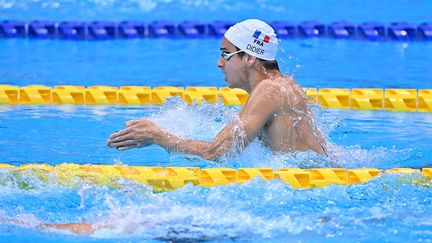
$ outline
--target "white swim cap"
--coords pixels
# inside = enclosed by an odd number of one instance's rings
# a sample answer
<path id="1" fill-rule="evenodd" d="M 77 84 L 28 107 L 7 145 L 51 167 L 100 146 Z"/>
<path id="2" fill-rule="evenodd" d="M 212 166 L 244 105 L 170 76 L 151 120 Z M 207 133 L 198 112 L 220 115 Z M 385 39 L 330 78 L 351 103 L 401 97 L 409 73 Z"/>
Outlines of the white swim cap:
<path id="1" fill-rule="evenodd" d="M 279 41 L 276 37 L 275 31 L 271 26 L 264 22 L 260 20 L 256 19 L 249 19 L 238 23 L 231 27 L 225 32 L 224 37 L 232 43 L 241 50 L 249 54 L 258 58 L 271 61 L 275 59 L 278 47 Z"/>

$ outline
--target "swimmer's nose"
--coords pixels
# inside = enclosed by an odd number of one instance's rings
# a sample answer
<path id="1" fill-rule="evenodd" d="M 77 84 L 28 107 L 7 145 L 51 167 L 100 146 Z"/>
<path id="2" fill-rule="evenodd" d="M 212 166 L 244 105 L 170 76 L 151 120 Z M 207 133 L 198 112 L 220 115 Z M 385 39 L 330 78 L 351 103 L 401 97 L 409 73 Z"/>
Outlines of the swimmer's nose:
<path id="1" fill-rule="evenodd" d="M 222 68 L 224 63 L 222 62 L 224 61 L 222 57 L 219 57 L 218 61 L 217 62 L 217 66 L 220 68 Z"/>

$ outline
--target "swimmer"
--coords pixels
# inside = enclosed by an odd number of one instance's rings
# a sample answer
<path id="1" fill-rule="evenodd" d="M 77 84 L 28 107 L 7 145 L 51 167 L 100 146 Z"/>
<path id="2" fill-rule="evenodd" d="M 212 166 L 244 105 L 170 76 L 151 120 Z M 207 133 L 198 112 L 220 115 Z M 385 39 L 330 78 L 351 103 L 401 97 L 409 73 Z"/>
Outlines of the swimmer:
<path id="1" fill-rule="evenodd" d="M 250 19 L 236 24 L 227 30 L 222 40 L 221 55 L 216 64 L 221 70 L 229 87 L 243 89 L 249 93 L 249 97 L 246 103 L 239 113 L 239 118 L 233 121 L 221 130 L 213 141 L 199 141 L 183 138 L 170 133 L 149 120 L 144 118 L 125 122 L 127 128 L 111 135 L 106 144 L 121 151 L 129 149 L 142 147 L 154 144 L 158 144 L 167 150 L 196 155 L 208 160 L 217 160 L 222 157 L 242 150 L 255 138 L 259 139 L 274 151 L 284 152 L 307 151 L 313 151 L 319 154 L 326 154 L 325 147 L 325 140 L 315 125 L 311 112 L 308 107 L 308 100 L 302 89 L 291 77 L 282 75 L 275 59 L 279 43 L 273 28 L 261 20 Z M 61 230 L 67 230 L 79 234 L 91 234 L 100 229 L 113 228 L 113 225 L 107 224 L 82 222 L 80 223 L 52 224 L 42 224 L 42 228 L 51 228 Z M 234 141 L 243 147 L 236 147 L 236 151 L 232 151 Z"/>
<path id="2" fill-rule="evenodd" d="M 66 223 L 52 224 L 40 222 L 34 223 L 36 222 L 27 222 L 26 220 L 18 219 L 0 219 L 0 225 L 14 225 L 24 227 L 29 227 L 38 229 L 43 230 L 47 230 L 51 229 L 68 231 L 76 234 L 83 235 L 91 235 L 96 231 L 100 229 L 114 229 L 115 225 L 112 223 L 103 223 L 99 222 L 95 223 L 82 222 L 72 223 Z"/>
<path id="3" fill-rule="evenodd" d="M 146 118 L 132 120 L 125 122 L 126 128 L 111 135 L 107 141 L 107 145 L 120 151 L 157 144 L 169 151 L 196 155 L 208 160 L 216 161 L 223 156 L 242 151 L 253 139 L 258 138 L 273 151 L 280 152 L 311 151 L 321 154 L 326 154 L 325 147 L 325 139 L 317 129 L 310 110 L 309 111 L 307 97 L 301 88 L 291 77 L 282 75 L 275 59 L 279 43 L 273 28 L 265 22 L 255 19 L 248 19 L 229 28 L 224 35 L 220 49 L 221 55 L 216 64 L 221 70 L 229 87 L 242 89 L 249 93 L 248 100 L 239 113 L 239 117 L 222 129 L 212 141 L 199 141 L 180 137 L 165 130 Z"/>
<path id="4" fill-rule="evenodd" d="M 114 227 L 108 226 L 108 225 L 104 227 L 99 225 L 90 223 L 83 222 L 81 223 L 74 223 L 54 224 L 44 224 L 39 227 L 40 228 L 52 228 L 58 230 L 63 230 L 70 231 L 76 234 L 83 235 L 89 235 L 93 234 L 96 230 L 103 228 L 113 229 L 112 228 Z"/>

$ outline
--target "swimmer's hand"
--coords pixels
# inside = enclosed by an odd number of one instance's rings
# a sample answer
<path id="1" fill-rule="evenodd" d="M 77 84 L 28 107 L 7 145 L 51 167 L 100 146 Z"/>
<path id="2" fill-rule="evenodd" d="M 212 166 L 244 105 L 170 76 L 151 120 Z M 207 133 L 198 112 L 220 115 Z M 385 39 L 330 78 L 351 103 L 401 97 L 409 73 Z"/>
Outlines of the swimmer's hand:
<path id="1" fill-rule="evenodd" d="M 120 151 L 127 150 L 127 149 L 143 147 L 156 143 L 156 138 L 165 131 L 154 123 L 146 119 L 137 119 L 135 120 L 131 120 L 124 123 L 127 128 L 124 129 L 111 135 L 107 141 L 107 145 Z"/>

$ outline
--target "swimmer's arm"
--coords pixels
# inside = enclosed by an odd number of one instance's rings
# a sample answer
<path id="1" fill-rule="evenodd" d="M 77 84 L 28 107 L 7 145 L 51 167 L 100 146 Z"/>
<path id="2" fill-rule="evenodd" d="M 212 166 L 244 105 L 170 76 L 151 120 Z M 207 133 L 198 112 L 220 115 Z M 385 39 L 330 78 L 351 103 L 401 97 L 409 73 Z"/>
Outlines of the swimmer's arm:
<path id="1" fill-rule="evenodd" d="M 226 126 L 217 136 L 213 142 L 209 141 L 205 141 L 195 140 L 184 138 L 178 137 L 164 130 L 155 136 L 155 143 L 158 144 L 167 150 L 171 152 L 176 152 L 185 153 L 193 155 L 196 155 L 208 160 L 216 160 L 224 154 L 230 150 L 231 146 L 229 139 L 225 139 L 225 137 L 231 137 L 228 135 L 229 127 L 230 126 Z"/>
<path id="2" fill-rule="evenodd" d="M 258 133 L 272 117 L 280 106 L 280 98 L 277 97 L 279 92 L 269 87 L 263 86 L 256 89 L 255 94 L 251 95 L 248 101 L 239 114 L 239 119 L 236 119 L 221 130 L 213 141 L 200 141 L 180 138 L 164 130 L 160 131 L 155 137 L 155 142 L 169 151 L 172 151 L 196 155 L 208 160 L 217 160 L 224 155 L 229 155 L 229 153 L 238 151 L 232 151 L 234 139 L 236 139 L 236 146 L 233 150 L 242 150 L 256 137 Z"/>
<path id="3" fill-rule="evenodd" d="M 181 138 L 175 135 L 170 133 L 147 119 L 142 119 L 132 120 L 125 123 L 126 128 L 111 135 L 107 141 L 107 145 L 122 150 L 147 146 L 153 144 L 158 144 L 169 151 L 185 153 L 199 156 L 208 160 L 217 160 L 221 157 L 237 150 L 241 150 L 249 144 L 257 135 L 257 134 L 272 117 L 281 106 L 280 90 L 276 87 L 262 82 L 259 84 L 251 95 L 243 108 L 239 113 L 239 117 L 222 129 L 213 141 L 201 141 Z M 234 139 L 239 146 L 235 146 L 234 151 L 232 151 Z"/>
<path id="4" fill-rule="evenodd" d="M 111 229 L 114 227 L 103 227 L 99 225 L 94 224 L 90 223 L 82 222 L 80 223 L 74 223 L 54 224 L 43 224 L 39 227 L 44 228 L 51 228 L 59 230 L 67 230 L 77 234 L 84 235 L 89 235 L 93 234 L 96 230 L 98 230 L 102 228 L 107 228 Z"/>
<path id="5" fill-rule="evenodd" d="M 111 222 L 97 222 L 93 223 L 87 222 L 65 223 L 53 223 L 55 224 L 43 223 L 37 227 L 43 229 L 48 229 L 65 230 L 70 231 L 76 234 L 83 235 L 91 235 L 95 233 L 95 231 L 100 230 L 106 229 L 109 230 L 119 229 L 119 225 L 116 224 L 110 221 Z M 124 233 L 131 233 L 129 229 L 125 228 L 121 228 Z M 144 223 L 140 223 L 141 226 L 147 226 L 147 222 L 142 222 Z"/>

